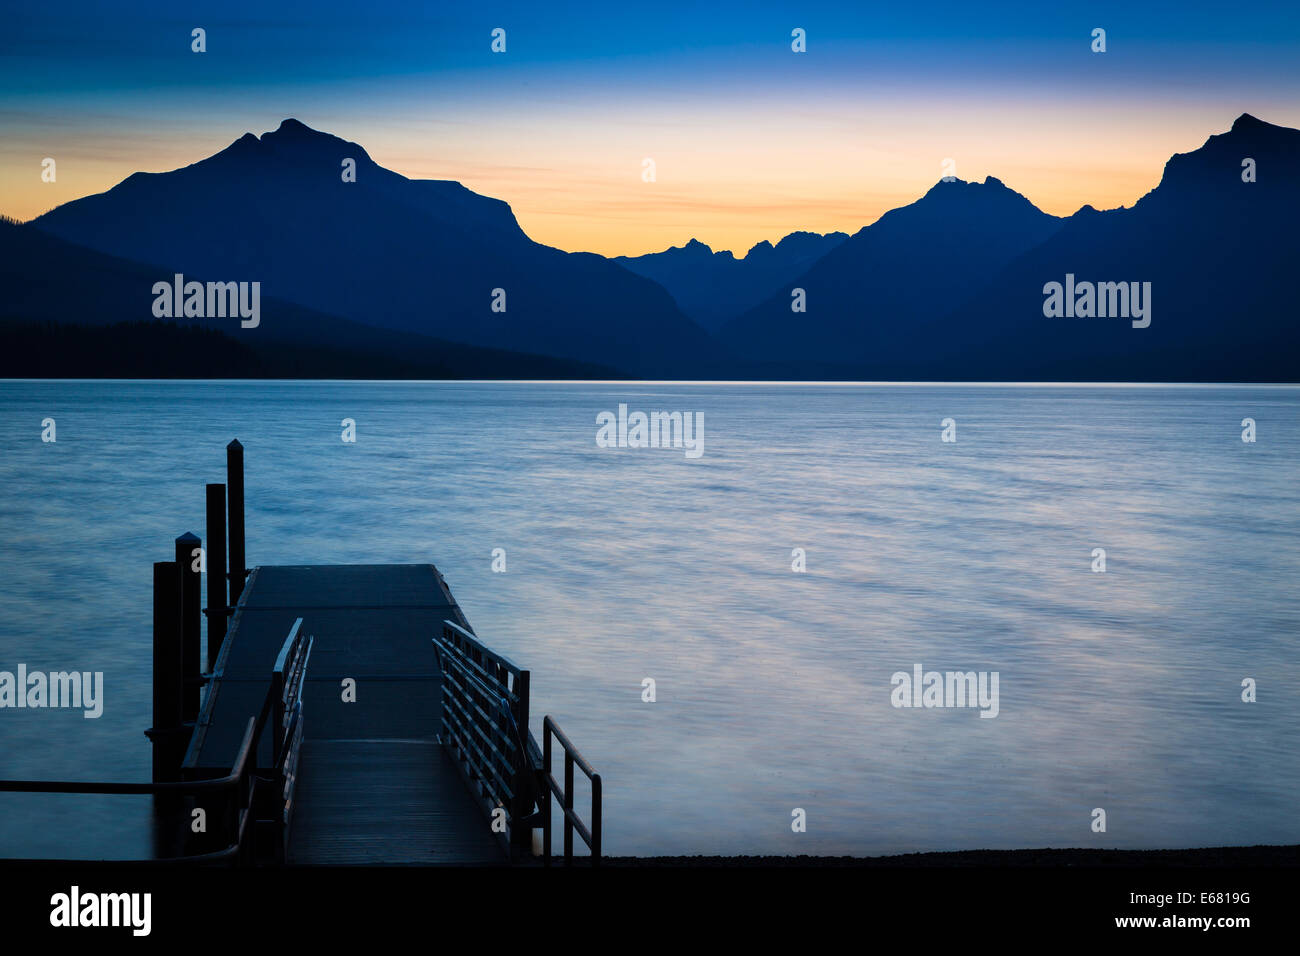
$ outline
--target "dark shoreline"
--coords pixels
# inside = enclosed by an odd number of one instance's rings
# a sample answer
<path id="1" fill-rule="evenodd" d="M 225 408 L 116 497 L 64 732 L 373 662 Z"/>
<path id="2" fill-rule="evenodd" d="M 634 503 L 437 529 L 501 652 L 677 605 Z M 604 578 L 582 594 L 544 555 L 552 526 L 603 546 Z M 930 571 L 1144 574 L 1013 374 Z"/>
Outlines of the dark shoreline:
<path id="1" fill-rule="evenodd" d="M 1114 867 L 1125 868 L 1158 867 L 1300 867 L 1300 845 L 1257 845 L 1156 850 L 1134 850 L 1071 848 L 1046 848 L 1015 850 L 978 850 L 918 853 L 871 857 L 833 856 L 732 856 L 605 857 L 601 866 L 617 867 L 756 868 L 824 868 L 847 867 L 884 868 L 1037 867 L 1070 868 Z"/>
<path id="2" fill-rule="evenodd" d="M 1255 845 L 1177 849 L 1139 850 L 1076 848 L 1042 848 L 1007 850 L 974 850 L 927 852 L 872 857 L 799 855 L 795 856 L 608 856 L 601 858 L 601 867 L 630 868 L 859 868 L 905 869 L 1015 868 L 1146 868 L 1209 867 L 1213 868 L 1300 867 L 1300 845 Z M 57 869 L 71 866 L 96 869 L 179 869 L 209 872 L 213 869 L 162 860 L 140 860 L 136 861 L 0 858 L 0 869 Z M 342 866 L 336 869 L 382 870 L 435 869 L 498 869 L 502 866 L 427 867 L 391 866 Z M 330 871 L 336 867 L 288 866 L 285 871 Z M 572 862 L 581 869 L 590 867 L 590 858 L 580 855 Z M 526 868 L 543 865 L 539 858 L 516 862 Z M 554 865 L 563 868 L 563 859 L 555 859 Z"/>

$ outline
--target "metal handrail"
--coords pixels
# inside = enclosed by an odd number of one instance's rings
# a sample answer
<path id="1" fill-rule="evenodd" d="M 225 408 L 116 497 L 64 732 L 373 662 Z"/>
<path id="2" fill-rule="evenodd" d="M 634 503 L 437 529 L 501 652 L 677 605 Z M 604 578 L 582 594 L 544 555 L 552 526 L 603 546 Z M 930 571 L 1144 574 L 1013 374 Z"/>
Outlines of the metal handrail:
<path id="1" fill-rule="evenodd" d="M 226 789 L 238 782 L 251 742 L 248 736 L 254 732 L 255 718 L 250 716 L 247 730 L 231 772 L 223 777 L 197 781 L 129 783 L 78 781 L 0 781 L 0 792 L 24 792 L 71 793 L 105 795 L 121 794 L 134 795 L 194 794 Z"/>
<path id="2" fill-rule="evenodd" d="M 543 837 L 543 854 L 545 863 L 549 866 L 551 861 L 551 794 L 560 797 L 564 820 L 564 856 L 566 865 L 571 865 L 573 858 L 573 834 L 575 829 L 590 849 L 592 866 L 599 866 L 601 855 L 602 807 L 602 778 L 575 747 L 553 719 L 548 714 L 543 720 L 543 771 L 546 784 Z M 573 807 L 574 789 L 574 769 L 575 763 L 591 781 L 592 800 L 591 827 L 585 826 Z M 552 735 L 559 741 L 565 755 L 565 781 L 562 789 L 552 773 L 551 742 Z"/>
<path id="3" fill-rule="evenodd" d="M 530 772 L 528 742 L 532 743 L 533 751 L 536 752 L 536 743 L 529 730 L 520 727 L 505 697 L 498 697 L 498 706 L 505 716 L 514 733 L 515 744 L 518 749 L 520 762 L 519 775 L 527 789 L 526 798 L 522 805 L 529 807 L 536 807 L 540 812 L 543 802 L 535 773 Z M 517 823 L 527 823 L 534 828 L 537 814 L 533 813 Z"/>
<path id="4" fill-rule="evenodd" d="M 489 648 L 474 635 L 463 627 L 450 620 L 443 620 L 442 642 L 449 645 L 485 675 L 499 679 L 499 675 L 492 675 L 482 663 L 475 660 L 455 643 L 464 644 L 476 652 L 500 671 L 522 676 L 528 673 L 509 658 Z M 507 689 L 512 702 L 519 701 L 519 695 Z"/>
<path id="5" fill-rule="evenodd" d="M 214 862 L 244 855 L 247 851 L 247 823 L 254 801 L 257 781 L 270 782 L 282 773 L 290 727 L 296 727 L 301 706 L 297 698 L 315 638 L 306 638 L 305 651 L 300 632 L 302 619 L 298 617 L 282 647 L 273 670 L 271 684 L 258 715 L 250 717 L 230 772 L 223 777 L 196 781 L 141 782 L 13 781 L 0 780 L 0 792 L 69 793 L 103 795 L 193 795 L 233 791 L 242 796 L 235 824 L 234 840 L 223 849 L 207 853 L 143 862 L 190 863 Z M 262 777 L 256 765 L 257 753 L 266 724 L 274 712 L 278 734 L 273 739 L 273 758 L 268 777 Z M 291 692 L 295 703 L 289 725 L 284 724 L 284 710 Z M 285 670 L 290 664 L 291 681 L 286 686 Z M 245 790 L 240 790 L 240 784 L 248 784 Z"/>
<path id="6" fill-rule="evenodd" d="M 454 694 L 444 694 L 444 721 L 447 717 L 446 708 L 452 708 L 454 715 L 450 723 L 458 725 L 452 728 L 453 741 L 466 750 L 471 750 L 487 766 L 494 760 L 508 764 L 512 757 L 503 751 L 489 733 L 472 720 L 476 715 L 480 723 L 491 720 L 490 716 L 471 699 L 461 700 Z M 440 653 L 440 665 L 450 688 L 455 691 L 460 685 L 476 691 L 488 701 L 496 701 L 498 708 L 506 698 L 499 695 L 466 665 L 474 663 L 453 658 L 449 660 Z M 499 725 L 487 724 L 499 739 L 505 737 Z M 466 723 L 464 739 L 454 732 Z M 499 786 L 509 792 L 509 784 L 499 780 Z M 504 744 L 510 743 L 507 737 Z"/>
<path id="7" fill-rule="evenodd" d="M 504 809 L 509 826 L 509 839 L 502 838 L 511 854 L 530 843 L 529 832 L 538 825 L 541 787 L 538 779 L 540 751 L 527 731 L 530 673 L 485 645 L 456 621 L 445 620 L 441 631 L 432 638 L 443 678 L 442 741 L 450 750 L 463 777 L 487 814 Z"/>

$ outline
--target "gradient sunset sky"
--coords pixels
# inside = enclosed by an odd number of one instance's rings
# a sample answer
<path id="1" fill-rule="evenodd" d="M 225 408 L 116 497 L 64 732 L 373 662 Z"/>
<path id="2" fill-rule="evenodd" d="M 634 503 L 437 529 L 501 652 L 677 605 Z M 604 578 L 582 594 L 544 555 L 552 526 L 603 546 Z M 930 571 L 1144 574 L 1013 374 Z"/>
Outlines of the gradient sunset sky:
<path id="1" fill-rule="evenodd" d="M 595 3 L 467 4 L 352 2 L 175 4 L 151 1 L 131 4 L 72 2 L 11 5 L 0 28 L 0 212 L 26 220 L 70 199 L 103 191 L 137 170 L 164 171 L 208 157 L 248 131 L 261 134 L 289 116 L 361 144 L 378 163 L 414 178 L 452 179 L 510 204 L 524 230 L 539 243 L 611 255 L 647 253 L 695 239 L 741 254 L 756 242 L 800 230 L 853 232 L 932 187 L 949 157 L 962 180 L 996 176 L 1052 214 L 1131 204 L 1157 184 L 1168 156 L 1196 148 L 1244 111 L 1274 123 L 1300 128 L 1300 3 L 889 3 Z M 190 52 L 193 27 L 207 30 L 207 53 Z M 490 52 L 491 30 L 506 29 L 507 53 Z M 42 158 L 57 160 L 57 183 L 41 182 Z M 1107 31 L 1107 53 L 1090 51 L 1095 26 Z M 791 52 L 791 30 L 806 30 L 807 53 Z M 643 159 L 655 160 L 657 182 L 642 182 Z"/>

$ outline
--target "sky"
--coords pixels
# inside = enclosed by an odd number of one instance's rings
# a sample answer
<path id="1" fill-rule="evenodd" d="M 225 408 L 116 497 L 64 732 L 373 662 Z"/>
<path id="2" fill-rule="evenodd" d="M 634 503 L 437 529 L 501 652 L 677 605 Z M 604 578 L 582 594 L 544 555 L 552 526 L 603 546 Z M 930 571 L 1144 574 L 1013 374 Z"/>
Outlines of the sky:
<path id="1" fill-rule="evenodd" d="M 545 3 L 225 2 L 177 8 L 172 2 L 61 3 L 12 5 L 0 15 L 0 213 L 26 220 L 71 199 L 104 191 L 136 171 L 166 171 L 203 159 L 248 132 L 266 133 L 288 116 L 361 144 L 375 161 L 412 178 L 451 179 L 510 204 L 522 228 L 538 242 L 569 250 L 633 256 L 696 240 L 737 253 L 797 230 L 855 232 L 889 210 L 917 199 L 948 171 L 967 181 L 994 175 L 1051 214 L 1131 204 L 1156 185 L 1169 155 L 1197 148 L 1243 113 L 1300 128 L 1300 3 L 1030 3 L 890 2 Z M 191 52 L 191 30 L 206 30 L 206 53 Z M 55 159 L 55 182 L 42 182 L 42 160 Z M 1106 52 L 1092 52 L 1095 28 L 1106 30 Z M 505 53 L 491 51 L 495 28 L 505 30 Z M 806 52 L 791 50 L 794 29 L 805 31 Z"/>

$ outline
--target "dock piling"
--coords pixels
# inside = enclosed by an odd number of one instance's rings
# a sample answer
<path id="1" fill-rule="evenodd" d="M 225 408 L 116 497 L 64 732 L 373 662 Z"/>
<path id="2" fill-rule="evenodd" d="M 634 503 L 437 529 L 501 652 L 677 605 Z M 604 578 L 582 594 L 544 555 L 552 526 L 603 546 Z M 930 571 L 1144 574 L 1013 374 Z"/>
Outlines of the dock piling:
<path id="1" fill-rule="evenodd" d="M 181 567 L 176 561 L 154 563 L 153 627 L 153 726 L 150 735 L 153 745 L 152 773 L 154 782 L 178 781 L 184 741 L 183 737 L 181 607 L 182 594 Z"/>
<path id="2" fill-rule="evenodd" d="M 209 673 L 213 672 L 227 628 L 226 531 L 226 488 L 224 484 L 206 484 L 206 513 L 208 548 L 207 555 L 207 632 L 208 636 L 207 663 Z"/>
<path id="3" fill-rule="evenodd" d="M 196 560 L 195 551 L 201 548 L 201 539 L 189 531 L 175 539 L 175 554 L 181 577 L 180 625 L 183 684 L 182 689 L 182 718 L 184 722 L 194 722 L 199 712 L 202 685 L 201 658 L 201 573 L 195 568 Z"/>
<path id="4" fill-rule="evenodd" d="M 238 440 L 234 439 L 227 446 L 227 478 L 229 553 L 229 604 L 235 606 L 243 590 L 247 575 L 245 545 L 244 494 L 244 448 Z"/>

